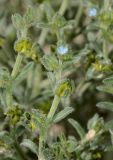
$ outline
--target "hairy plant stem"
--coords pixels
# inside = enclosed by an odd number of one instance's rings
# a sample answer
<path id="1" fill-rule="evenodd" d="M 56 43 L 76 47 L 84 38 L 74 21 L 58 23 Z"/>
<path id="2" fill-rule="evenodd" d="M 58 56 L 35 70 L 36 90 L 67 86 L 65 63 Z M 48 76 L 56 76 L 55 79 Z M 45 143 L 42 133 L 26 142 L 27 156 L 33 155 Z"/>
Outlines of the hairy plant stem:
<path id="1" fill-rule="evenodd" d="M 59 10 L 58 12 L 61 16 L 62 15 L 64 14 L 66 9 L 68 5 L 68 0 L 63 0 Z"/>
<path id="2" fill-rule="evenodd" d="M 56 94 L 55 97 L 54 97 L 52 105 L 49 112 L 47 116 L 48 119 L 52 120 L 53 117 L 57 109 L 58 105 L 60 101 L 60 96 L 59 98 Z M 45 159 L 42 152 L 44 139 L 43 138 L 41 134 L 40 132 L 39 141 L 39 158 L 38 156 L 39 160 L 45 160 Z M 39 43 L 42 47 L 43 46 L 45 39 L 48 33 L 48 29 L 43 29 L 40 35 L 39 39 Z M 63 0 L 60 8 L 58 12 L 61 16 L 64 14 L 66 9 L 68 5 L 68 0 Z"/>
<path id="3" fill-rule="evenodd" d="M 56 95 L 55 95 L 52 105 L 49 112 L 47 116 L 48 119 L 52 119 L 57 109 L 58 105 L 60 101 L 60 97 Z"/>
<path id="4" fill-rule="evenodd" d="M 108 44 L 106 39 L 104 39 L 103 42 L 103 55 L 105 60 L 107 61 L 108 57 L 108 45 L 107 47 Z M 111 0 L 104 0 L 104 11 L 107 11 L 109 9 L 110 1 Z"/>
<path id="5" fill-rule="evenodd" d="M 19 71 L 23 57 L 23 55 L 19 54 L 18 53 L 15 64 L 12 71 L 11 76 L 13 80 L 15 79 Z M 6 103 L 8 107 L 11 107 L 13 104 L 12 90 L 12 83 L 14 82 L 11 82 L 11 83 L 7 89 L 6 92 Z"/>
<path id="6" fill-rule="evenodd" d="M 6 93 L 6 103 L 8 108 L 10 108 L 11 107 L 13 102 L 12 93 L 12 85 L 11 85 L 7 88 Z"/>
<path id="7" fill-rule="evenodd" d="M 109 8 L 110 4 L 110 0 L 104 0 L 104 9 L 106 12 Z"/>
<path id="8" fill-rule="evenodd" d="M 38 155 L 39 160 L 45 160 L 45 159 L 42 152 L 43 146 L 43 138 L 40 134 L 39 141 L 39 157 Z"/>
<path id="9" fill-rule="evenodd" d="M 78 9 L 77 14 L 76 13 L 74 20 L 75 18 L 75 27 L 78 27 L 80 20 L 80 19 L 82 15 L 83 8 L 83 4 L 81 3 L 84 3 L 80 0 L 80 4 Z"/>
<path id="10" fill-rule="evenodd" d="M 48 33 L 48 29 L 42 29 L 39 39 L 38 43 L 42 46 L 43 46 Z M 64 14 L 66 9 L 68 5 L 68 0 L 63 0 L 60 8 L 58 12 L 61 16 Z"/>
<path id="11" fill-rule="evenodd" d="M 39 46 L 43 46 L 44 44 L 44 42 L 46 38 L 48 31 L 48 29 L 43 29 L 41 32 L 38 43 L 41 45 Z"/>
<path id="12" fill-rule="evenodd" d="M 15 79 L 19 71 L 23 57 L 23 55 L 19 54 L 18 53 L 16 60 L 16 61 L 11 74 L 12 78 Z"/>
<path id="13" fill-rule="evenodd" d="M 105 60 L 109 59 L 108 58 L 108 50 L 107 45 L 108 45 L 106 40 L 103 40 L 103 55 Z"/>
<path id="14" fill-rule="evenodd" d="M 52 105 L 49 112 L 47 116 L 48 119 L 52 120 L 53 117 L 57 109 L 58 105 L 60 101 L 60 97 L 59 97 L 56 95 L 55 95 Z M 45 159 L 42 152 L 44 139 L 43 138 L 43 137 L 40 132 L 39 141 L 39 160 L 45 160 Z"/>

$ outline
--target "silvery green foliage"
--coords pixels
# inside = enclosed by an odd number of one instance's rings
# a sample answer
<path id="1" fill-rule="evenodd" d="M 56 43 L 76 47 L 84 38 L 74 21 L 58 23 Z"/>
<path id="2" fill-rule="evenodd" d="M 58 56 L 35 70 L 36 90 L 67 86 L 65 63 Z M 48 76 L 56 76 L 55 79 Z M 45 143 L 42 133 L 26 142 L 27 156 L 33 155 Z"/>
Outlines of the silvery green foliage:
<path id="1" fill-rule="evenodd" d="M 11 1 L 1 0 L 0 3 L 0 156 L 1 160 L 33 160 L 37 159 L 42 160 L 103 160 L 105 152 L 113 151 L 113 120 L 107 121 L 104 120 L 105 117 L 100 116 L 102 111 L 106 110 L 113 111 L 113 103 L 106 100 L 97 104 L 98 110 L 94 109 L 95 105 L 101 96 L 95 89 L 96 87 L 101 92 L 113 94 L 113 76 L 107 76 L 113 74 L 112 46 L 113 38 L 113 15 L 112 6 L 113 2 L 109 0 L 98 1 L 94 0 L 82 0 L 78 1 L 72 0 L 60 0 L 56 1 L 46 0 L 41 0 Z M 104 78 L 102 85 L 98 86 L 101 82 Z M 96 110 L 99 114 L 92 110 Z"/>

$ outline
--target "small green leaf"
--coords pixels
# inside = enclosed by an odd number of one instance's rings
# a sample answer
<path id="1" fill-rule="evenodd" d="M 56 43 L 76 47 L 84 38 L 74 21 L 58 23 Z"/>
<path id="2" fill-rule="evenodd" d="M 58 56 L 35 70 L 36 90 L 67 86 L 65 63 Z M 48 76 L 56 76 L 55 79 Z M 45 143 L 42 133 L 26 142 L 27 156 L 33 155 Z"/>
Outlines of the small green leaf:
<path id="1" fill-rule="evenodd" d="M 28 148 L 29 149 L 38 156 L 38 147 L 37 146 L 34 142 L 29 139 L 24 139 L 22 143 L 20 145 Z"/>
<path id="2" fill-rule="evenodd" d="M 107 130 L 112 129 L 113 131 L 113 120 L 111 120 L 105 123 L 105 127 Z"/>
<path id="3" fill-rule="evenodd" d="M 107 147 L 106 145 L 105 151 L 108 152 L 112 152 L 113 150 L 113 146 L 109 146 Z"/>
<path id="4" fill-rule="evenodd" d="M 3 136 L 7 135 L 9 133 L 6 131 L 0 131 L 0 139 L 4 137 Z"/>
<path id="5" fill-rule="evenodd" d="M 53 55 L 45 55 L 45 57 L 44 55 L 42 59 L 41 57 L 41 62 L 48 71 L 53 71 L 58 70 L 58 66 L 59 66 L 57 58 Z"/>
<path id="6" fill-rule="evenodd" d="M 7 68 L 1 68 L 0 71 L 0 88 L 7 88 L 10 84 L 10 74 Z"/>
<path id="7" fill-rule="evenodd" d="M 77 121 L 73 119 L 69 119 L 68 122 L 75 128 L 81 139 L 84 138 L 85 134 L 85 132 L 83 128 L 81 126 Z"/>
<path id="8" fill-rule="evenodd" d="M 68 115 L 74 111 L 75 110 L 71 107 L 65 107 L 67 108 L 63 108 L 65 109 L 61 111 L 55 116 L 54 121 L 54 123 L 57 123 L 68 116 Z"/>
<path id="9" fill-rule="evenodd" d="M 111 102 L 101 102 L 96 105 L 96 106 L 102 109 L 106 109 L 112 111 L 113 111 L 113 103 Z"/>
<path id="10" fill-rule="evenodd" d="M 113 76 L 112 76 L 110 77 L 109 77 L 103 80 L 103 83 L 106 84 L 113 85 Z"/>
<path id="11" fill-rule="evenodd" d="M 12 20 L 14 27 L 18 30 L 22 29 L 24 27 L 24 23 L 23 19 L 21 15 L 16 13 L 17 14 L 12 15 Z"/>
<path id="12" fill-rule="evenodd" d="M 35 15 L 34 8 L 30 7 L 27 9 L 27 11 L 24 16 L 23 19 L 24 17 L 24 21 L 27 26 L 28 27 L 29 27 L 33 24 L 35 19 Z"/>
<path id="13" fill-rule="evenodd" d="M 110 130 L 111 140 L 113 146 L 113 130 L 111 128 Z"/>
<path id="14" fill-rule="evenodd" d="M 97 124 L 99 119 L 99 115 L 97 114 L 96 114 L 90 119 L 89 120 L 87 124 L 87 127 L 89 130 L 93 128 L 95 128 L 96 124 Z"/>
<path id="15" fill-rule="evenodd" d="M 113 87 L 109 85 L 105 85 L 105 87 L 103 84 L 102 86 L 98 86 L 97 89 L 100 91 L 108 93 L 113 94 Z"/>

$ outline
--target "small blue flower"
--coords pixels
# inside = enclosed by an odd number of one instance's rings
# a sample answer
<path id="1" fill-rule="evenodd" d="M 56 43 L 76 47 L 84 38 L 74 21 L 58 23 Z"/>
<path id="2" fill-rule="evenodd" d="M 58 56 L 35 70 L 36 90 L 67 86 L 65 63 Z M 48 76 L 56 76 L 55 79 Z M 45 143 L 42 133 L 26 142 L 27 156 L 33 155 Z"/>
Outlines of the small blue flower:
<path id="1" fill-rule="evenodd" d="M 68 52 L 68 48 L 69 47 L 65 46 L 62 45 L 58 47 L 57 50 L 58 54 L 64 55 Z"/>
<path id="2" fill-rule="evenodd" d="M 91 17 L 95 17 L 97 14 L 97 9 L 95 8 L 90 8 L 88 11 L 88 15 Z"/>

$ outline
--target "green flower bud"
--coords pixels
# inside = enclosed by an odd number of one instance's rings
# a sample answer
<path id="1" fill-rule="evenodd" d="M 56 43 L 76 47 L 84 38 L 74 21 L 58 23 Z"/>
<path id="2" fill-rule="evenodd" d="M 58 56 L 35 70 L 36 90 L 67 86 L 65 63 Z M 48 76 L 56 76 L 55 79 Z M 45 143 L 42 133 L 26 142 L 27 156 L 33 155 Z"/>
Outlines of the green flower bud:
<path id="1" fill-rule="evenodd" d="M 55 94 L 60 97 L 65 97 L 69 95 L 72 91 L 72 86 L 70 81 L 68 80 L 64 80 L 59 83 L 58 84 L 55 91 Z"/>
<path id="2" fill-rule="evenodd" d="M 20 39 L 16 41 L 14 45 L 14 47 L 15 51 L 19 53 L 26 54 L 27 55 L 28 53 L 28 57 L 30 52 L 30 51 L 32 47 L 32 43 L 30 39 Z"/>
<path id="3" fill-rule="evenodd" d="M 103 72 L 104 71 L 108 71 L 109 72 L 113 70 L 112 65 L 113 64 L 107 64 L 102 62 L 98 60 L 96 60 L 94 64 L 93 62 L 93 65 L 96 71 Z"/>
<path id="4" fill-rule="evenodd" d="M 102 157 L 101 153 L 97 152 L 98 153 L 93 154 L 93 159 L 101 159 Z"/>
<path id="5" fill-rule="evenodd" d="M 42 55 L 43 55 L 43 51 L 39 45 L 40 44 L 36 44 L 32 46 L 31 50 L 29 56 L 30 54 L 29 58 L 31 58 L 34 62 L 38 63 L 39 62 Z"/>
<path id="6" fill-rule="evenodd" d="M 36 124 L 32 119 L 29 124 L 29 126 L 33 132 L 34 131 L 37 129 L 37 125 Z"/>
<path id="7" fill-rule="evenodd" d="M 14 106 L 10 108 L 9 109 L 6 114 L 9 119 L 11 124 L 14 125 L 16 125 L 20 120 L 22 113 L 22 109 L 18 106 Z"/>
<path id="8" fill-rule="evenodd" d="M 106 11 L 105 13 L 105 11 L 101 13 L 100 14 L 98 17 L 99 21 L 103 24 L 108 25 L 112 23 L 113 23 L 113 12 L 111 11 Z"/>
<path id="9" fill-rule="evenodd" d="M 101 61 L 96 60 L 95 64 L 94 62 L 93 65 L 96 71 L 102 71 L 102 69 L 103 65 L 99 62 Z"/>
<path id="10" fill-rule="evenodd" d="M 40 48 L 37 44 L 35 45 L 33 45 L 30 39 L 21 39 L 17 41 L 16 40 L 14 48 L 16 52 L 24 54 L 26 57 L 31 59 L 36 62 L 39 62 L 40 58 L 41 53 L 42 55 L 42 50 Z"/>

